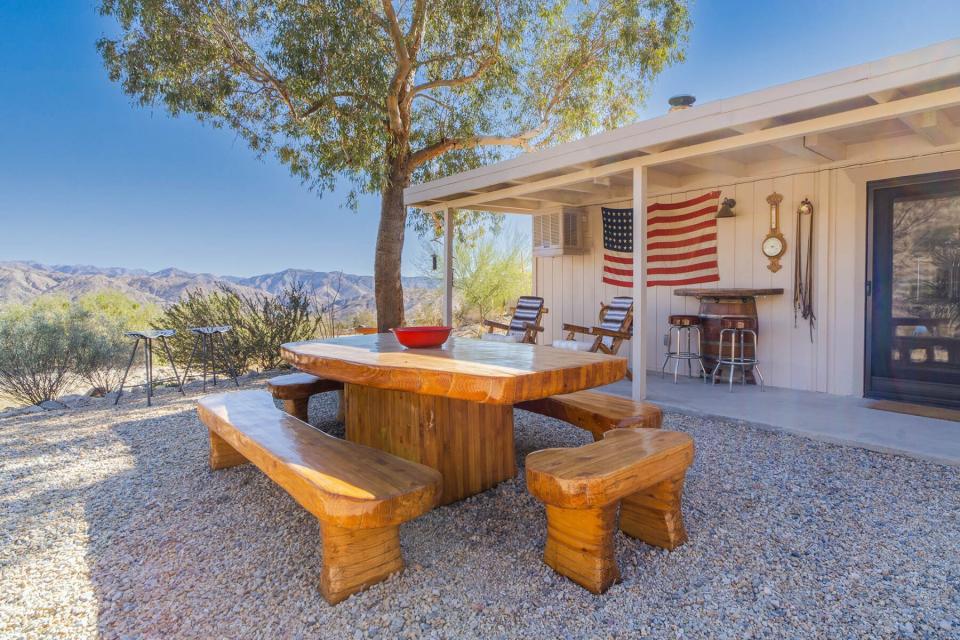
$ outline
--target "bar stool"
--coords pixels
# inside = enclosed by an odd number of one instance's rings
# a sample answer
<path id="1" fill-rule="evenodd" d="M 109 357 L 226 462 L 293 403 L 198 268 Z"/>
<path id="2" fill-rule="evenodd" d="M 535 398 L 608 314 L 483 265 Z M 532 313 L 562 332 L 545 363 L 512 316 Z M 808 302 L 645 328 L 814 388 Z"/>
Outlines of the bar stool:
<path id="1" fill-rule="evenodd" d="M 746 374 L 748 369 L 753 371 L 759 379 L 761 391 L 764 391 L 764 380 L 758 366 L 758 361 L 756 355 L 758 350 L 757 323 L 755 318 L 748 316 L 725 316 L 720 319 L 721 329 L 717 364 L 710 375 L 714 385 L 716 381 L 716 375 L 722 365 L 729 366 L 729 390 L 732 391 L 734 372 L 735 368 L 740 367 L 742 384 L 746 384 Z M 747 335 L 751 337 L 753 356 L 747 357 L 745 339 Z M 724 357 L 724 342 L 728 336 L 730 344 L 729 355 Z M 737 343 L 739 343 L 739 356 L 737 349 Z"/>
<path id="2" fill-rule="evenodd" d="M 174 360 L 165 338 L 175 336 L 176 331 L 172 329 L 159 330 L 130 331 L 123 335 L 135 338 L 133 349 L 124 374 L 121 381 L 114 404 L 118 404 L 130 369 L 141 341 L 144 345 L 144 360 L 146 376 L 147 403 L 150 407 L 152 403 L 153 388 L 155 384 L 153 377 L 153 340 L 160 340 L 172 368 L 180 394 L 184 393 L 182 385 L 176 370 Z"/>
<path id="3" fill-rule="evenodd" d="M 699 365 L 705 380 L 707 374 L 701 356 L 701 318 L 696 315 L 670 315 L 669 320 L 669 327 L 667 337 L 667 353 L 661 369 L 661 376 L 663 376 L 666 367 L 670 360 L 674 360 L 674 383 L 677 383 L 679 365 L 681 360 L 686 360 L 688 367 L 688 376 L 693 378 L 692 369 L 692 361 L 696 361 Z M 692 332 L 696 332 L 696 351 L 692 351 Z M 682 334 L 685 334 L 686 342 L 685 350 L 681 346 Z M 670 348 L 675 334 L 676 339 L 675 348 Z"/>
<path id="4" fill-rule="evenodd" d="M 206 392 L 208 366 L 212 372 L 213 386 L 217 386 L 217 376 L 215 347 L 216 343 L 215 338 L 219 336 L 220 342 L 221 358 L 237 387 L 239 388 L 236 372 L 232 364 L 232 356 L 223 335 L 233 328 L 228 325 L 222 326 L 194 327 L 188 328 L 195 336 L 193 347 L 184 372 L 184 382 L 186 381 L 189 368 L 199 347 L 202 366 L 203 386 L 203 391 Z"/>

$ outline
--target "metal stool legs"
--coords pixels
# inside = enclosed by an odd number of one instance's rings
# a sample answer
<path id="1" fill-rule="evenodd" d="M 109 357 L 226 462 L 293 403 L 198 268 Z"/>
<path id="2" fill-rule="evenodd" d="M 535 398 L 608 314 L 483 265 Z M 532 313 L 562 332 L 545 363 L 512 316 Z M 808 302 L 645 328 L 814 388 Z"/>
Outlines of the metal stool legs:
<path id="1" fill-rule="evenodd" d="M 665 359 L 661 368 L 661 376 L 664 377 L 665 369 L 670 360 L 674 359 L 674 383 L 677 384 L 680 361 L 686 360 L 688 368 L 688 377 L 693 377 L 692 360 L 697 362 L 705 379 L 707 374 L 701 356 L 701 332 L 698 325 L 671 325 L 668 330 L 668 348 Z M 692 351 L 691 331 L 696 331 L 696 352 Z M 686 350 L 681 348 L 681 334 L 684 330 L 686 334 Z M 676 336 L 675 350 L 670 348 L 674 335 Z"/>
<path id="2" fill-rule="evenodd" d="M 147 405 L 152 406 L 152 400 L 154 384 L 153 375 L 153 338 L 140 335 L 136 335 L 132 352 L 119 386 L 114 404 L 117 405 L 123 392 L 124 386 L 141 340 L 144 344 L 144 361 L 146 377 Z M 173 357 L 164 335 L 156 336 L 161 342 L 174 373 L 179 392 L 184 395 L 183 386 L 176 369 Z"/>
<path id="3" fill-rule="evenodd" d="M 728 328 L 720 331 L 719 356 L 716 364 L 710 375 L 713 384 L 716 384 L 716 376 L 722 366 L 726 365 L 729 369 L 729 388 L 731 392 L 733 388 L 734 370 L 739 366 L 741 373 L 741 384 L 746 385 L 746 372 L 751 369 L 759 379 L 761 392 L 764 391 L 764 380 L 759 368 L 756 353 L 758 349 L 757 333 L 752 329 L 736 329 Z M 745 338 L 747 334 L 751 335 L 754 357 L 746 357 L 746 348 Z M 730 338 L 729 356 L 724 357 L 723 352 L 726 336 Z M 739 341 L 739 356 L 736 348 Z"/>
<path id="4" fill-rule="evenodd" d="M 202 369 L 203 391 L 206 392 L 208 367 L 211 372 L 213 385 L 217 386 L 217 378 L 215 336 L 220 335 L 220 356 L 226 369 L 239 389 L 239 384 L 235 369 L 232 363 L 232 355 L 222 333 L 213 333 L 195 332 L 195 339 L 184 373 L 184 382 L 186 380 L 189 369 L 199 348 Z"/>

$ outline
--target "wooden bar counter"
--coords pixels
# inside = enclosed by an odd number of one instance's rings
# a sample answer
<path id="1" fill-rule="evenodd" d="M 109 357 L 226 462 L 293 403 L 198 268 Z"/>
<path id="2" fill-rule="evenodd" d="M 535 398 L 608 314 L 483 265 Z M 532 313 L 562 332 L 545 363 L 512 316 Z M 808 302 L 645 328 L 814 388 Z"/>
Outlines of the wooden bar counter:
<path id="1" fill-rule="evenodd" d="M 756 304 L 756 297 L 779 295 L 785 293 L 783 288 L 754 289 L 746 288 L 679 288 L 674 290 L 674 296 L 696 297 L 699 301 L 698 314 L 702 320 L 702 357 L 707 372 L 711 372 L 715 366 L 719 355 L 720 319 L 725 316 L 747 316 L 757 321 L 757 331 L 759 340 L 760 332 Z M 747 373 L 748 382 L 755 383 L 753 371 Z M 748 346 L 745 350 L 747 356 L 754 356 L 752 347 Z"/>
<path id="2" fill-rule="evenodd" d="M 302 371 L 345 383 L 346 440 L 370 446 L 437 469 L 443 477 L 442 505 L 482 492 L 516 475 L 513 429 L 513 404 L 600 386 L 623 378 L 626 372 L 626 358 L 531 345 L 451 338 L 442 347 L 430 349 L 408 349 L 401 346 L 392 334 L 375 334 L 287 344 L 281 348 L 285 359 Z"/>

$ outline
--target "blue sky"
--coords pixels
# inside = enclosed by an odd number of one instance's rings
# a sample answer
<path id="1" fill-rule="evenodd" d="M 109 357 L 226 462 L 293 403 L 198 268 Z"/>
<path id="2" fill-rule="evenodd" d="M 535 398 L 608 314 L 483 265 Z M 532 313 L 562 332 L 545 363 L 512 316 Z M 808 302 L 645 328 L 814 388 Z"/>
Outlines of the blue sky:
<path id="1" fill-rule="evenodd" d="M 340 207 L 346 189 L 317 198 L 271 158 L 259 159 L 231 132 L 202 126 L 190 117 L 171 118 L 162 110 L 136 107 L 107 77 L 93 43 L 114 26 L 97 14 L 97 3 L 89 0 L 0 0 L 0 20 L 5 38 L 0 39 L 0 259 L 160 269 L 169 266 L 218 274 L 251 275 L 292 267 L 371 274 L 379 203 L 376 197 L 363 198 L 358 214 Z M 653 83 L 645 117 L 661 114 L 670 95 L 691 92 L 702 102 L 812 75 L 960 36 L 960 1 L 878 0 L 761 2 L 700 0 L 693 5 L 693 26 L 685 64 L 670 68 Z M 421 243 L 409 232 L 403 272 L 415 274 Z M 510 227 L 529 229 L 527 218 L 511 216 Z"/>

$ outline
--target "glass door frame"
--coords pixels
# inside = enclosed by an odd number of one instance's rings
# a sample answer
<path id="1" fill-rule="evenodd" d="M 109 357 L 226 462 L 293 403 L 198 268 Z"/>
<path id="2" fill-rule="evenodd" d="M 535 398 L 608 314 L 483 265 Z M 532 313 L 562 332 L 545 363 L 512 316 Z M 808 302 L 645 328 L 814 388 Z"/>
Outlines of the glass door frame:
<path id="1" fill-rule="evenodd" d="M 892 240 L 892 214 L 883 220 L 876 211 L 878 193 L 892 188 L 919 186 L 926 184 L 960 180 L 960 169 L 867 182 L 867 229 L 865 318 L 864 351 L 864 397 L 960 408 L 960 385 L 900 379 L 874 375 L 872 366 L 874 355 L 874 331 L 878 329 L 878 325 L 885 326 L 889 336 L 889 326 L 880 318 L 874 318 L 874 308 L 877 303 L 878 291 L 884 292 L 883 287 L 892 288 L 892 272 L 887 283 L 877 281 L 878 270 L 876 246 L 880 233 L 887 233 Z M 884 259 L 893 260 L 892 245 Z"/>

